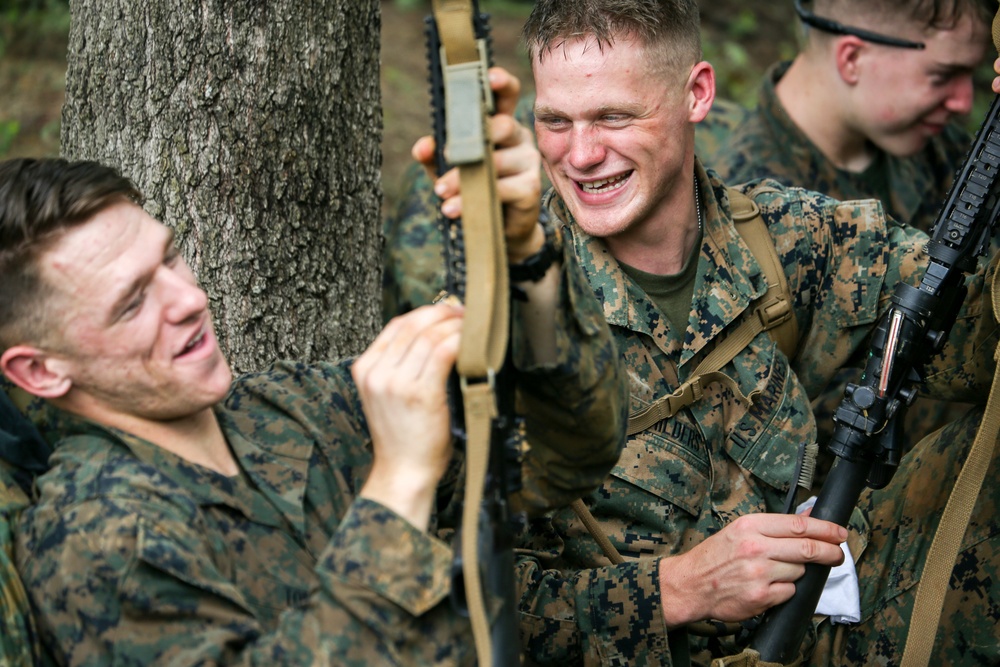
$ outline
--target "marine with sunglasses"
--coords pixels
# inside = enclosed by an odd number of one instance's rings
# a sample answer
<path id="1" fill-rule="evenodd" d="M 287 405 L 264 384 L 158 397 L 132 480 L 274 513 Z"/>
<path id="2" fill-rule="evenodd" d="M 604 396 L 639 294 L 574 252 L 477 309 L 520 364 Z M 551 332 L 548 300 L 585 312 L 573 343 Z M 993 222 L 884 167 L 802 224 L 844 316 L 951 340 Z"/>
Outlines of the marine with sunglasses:
<path id="1" fill-rule="evenodd" d="M 996 0 L 795 0 L 795 8 L 804 29 L 802 47 L 793 60 L 773 64 L 763 79 L 756 107 L 746 115 L 711 163 L 726 183 L 741 183 L 763 177 L 821 192 L 841 200 L 878 198 L 889 215 L 928 233 L 972 139 L 963 122 L 973 107 L 973 71 L 985 62 L 989 47 L 990 24 L 997 9 Z M 921 398 L 908 412 L 906 422 L 907 441 L 912 444 L 965 411 L 969 406 Z M 832 415 L 843 395 L 843 383 L 854 378 L 849 372 L 815 403 L 821 442 L 827 437 Z"/>

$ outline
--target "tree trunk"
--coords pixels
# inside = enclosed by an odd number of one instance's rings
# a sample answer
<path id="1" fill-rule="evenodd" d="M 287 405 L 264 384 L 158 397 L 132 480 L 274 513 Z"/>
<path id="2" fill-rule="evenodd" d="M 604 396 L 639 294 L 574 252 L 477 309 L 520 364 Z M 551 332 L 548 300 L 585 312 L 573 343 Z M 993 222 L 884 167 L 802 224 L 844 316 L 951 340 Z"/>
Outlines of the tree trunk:
<path id="1" fill-rule="evenodd" d="M 256 370 L 277 358 L 330 359 L 362 351 L 380 326 L 380 169 L 379 6 L 377 0 L 72 0 L 66 91 L 61 137 L 63 156 L 72 159 L 94 159 L 117 167 L 147 195 L 146 210 L 176 230 L 182 252 L 209 294 L 219 339 L 236 372 Z"/>

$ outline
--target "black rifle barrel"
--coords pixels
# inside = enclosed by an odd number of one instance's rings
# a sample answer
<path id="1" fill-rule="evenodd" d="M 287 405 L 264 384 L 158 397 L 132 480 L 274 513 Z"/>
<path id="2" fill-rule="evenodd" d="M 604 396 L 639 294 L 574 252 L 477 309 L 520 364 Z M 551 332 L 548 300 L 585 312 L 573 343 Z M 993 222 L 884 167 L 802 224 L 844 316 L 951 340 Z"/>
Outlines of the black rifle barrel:
<path id="1" fill-rule="evenodd" d="M 965 295 L 964 275 L 975 270 L 978 258 L 988 250 L 1000 209 L 1000 96 L 995 97 L 938 215 L 927 250 L 929 257 L 928 267 L 917 289 L 903 283 L 896 287 L 891 306 L 874 332 L 870 354 L 860 385 L 849 385 L 834 418 L 836 426 L 828 448 L 838 457 L 820 492 L 811 516 L 846 526 L 865 486 L 878 488 L 889 482 L 883 475 L 875 485 L 872 481 L 873 471 L 898 460 L 898 451 L 881 436 L 887 428 L 903 417 L 907 406 L 914 398 L 924 360 L 942 348 Z M 830 571 L 830 567 L 810 564 L 796 584 L 793 598 L 768 610 L 751 638 L 750 647 L 759 652 L 763 661 L 785 663 L 796 659 Z"/>

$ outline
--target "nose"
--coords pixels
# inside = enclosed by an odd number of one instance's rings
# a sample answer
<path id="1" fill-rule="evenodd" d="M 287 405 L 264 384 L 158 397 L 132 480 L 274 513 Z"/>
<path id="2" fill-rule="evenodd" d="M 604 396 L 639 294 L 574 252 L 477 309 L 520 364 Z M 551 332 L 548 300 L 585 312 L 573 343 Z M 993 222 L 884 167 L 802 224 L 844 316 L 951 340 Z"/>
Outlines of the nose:
<path id="1" fill-rule="evenodd" d="M 193 317 L 201 316 L 207 307 L 207 295 L 193 280 L 181 275 L 177 270 L 165 266 L 160 269 L 162 276 L 160 287 L 160 297 L 163 301 L 165 316 L 170 323 L 182 323 Z"/>
<path id="2" fill-rule="evenodd" d="M 945 107 L 952 113 L 960 115 L 966 115 L 971 112 L 973 105 L 974 90 L 975 90 L 973 78 L 971 74 L 967 74 L 956 78 L 952 85 L 945 103 Z"/>
<path id="3" fill-rule="evenodd" d="M 607 151 L 602 141 L 600 129 L 591 125 L 575 126 L 571 131 L 570 141 L 571 143 L 568 155 L 569 164 L 577 171 L 586 171 L 600 164 L 605 158 Z"/>

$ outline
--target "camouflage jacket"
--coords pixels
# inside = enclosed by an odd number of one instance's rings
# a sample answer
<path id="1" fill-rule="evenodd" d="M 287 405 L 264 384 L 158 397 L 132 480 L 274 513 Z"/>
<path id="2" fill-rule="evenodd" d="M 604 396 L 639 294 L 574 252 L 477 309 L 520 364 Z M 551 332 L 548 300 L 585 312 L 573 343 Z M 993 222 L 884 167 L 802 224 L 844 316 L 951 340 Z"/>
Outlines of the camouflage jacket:
<path id="1" fill-rule="evenodd" d="M 923 151 L 913 156 L 902 158 L 880 151 L 872 164 L 862 173 L 847 172 L 834 166 L 788 116 L 776 94 L 775 86 L 787 70 L 789 61 L 773 65 L 763 79 L 757 105 L 732 132 L 729 138 L 708 164 L 728 183 L 744 183 L 757 178 L 769 177 L 788 185 L 808 188 L 841 200 L 879 198 L 890 217 L 929 232 L 971 143 L 970 134 L 956 124 L 949 125 L 942 134 L 931 139 Z"/>
<path id="2" fill-rule="evenodd" d="M 225 478 L 139 438 L 55 411 L 51 428 L 62 434 L 47 472 L 37 478 L 38 500 L 22 513 L 17 536 L 17 560 L 45 639 L 67 665 L 322 664 L 351 665 L 468 665 L 473 659 L 469 624 L 449 604 L 452 551 L 447 543 L 418 530 L 379 504 L 355 497 L 371 464 L 371 442 L 347 363 L 310 366 L 285 362 L 265 372 L 240 378 L 216 413 L 243 474 Z M 597 303 L 576 264 L 569 264 L 556 324 L 559 357 L 553 365 L 537 366 L 517 326 L 512 339 L 514 361 L 523 377 L 519 397 L 525 419 L 528 447 L 523 470 L 522 504 L 537 511 L 569 501 L 598 486 L 621 452 L 627 406 L 625 377 Z"/>
<path id="3" fill-rule="evenodd" d="M 51 449 L 31 423 L 20 414 L 0 385 L 0 665 L 7 667 L 29 667 L 51 664 L 42 647 L 26 591 L 14 565 L 14 529 L 20 513 L 30 502 L 33 477 L 47 467 L 47 459 Z"/>
<path id="4" fill-rule="evenodd" d="M 840 202 L 812 192 L 767 181 L 746 191 L 760 207 L 785 269 L 800 331 L 799 351 L 791 364 L 767 333 L 760 334 L 723 369 L 746 393 L 761 392 L 748 409 L 736 401 L 731 391 L 717 382 L 707 385 L 704 397 L 676 415 L 626 439 L 625 451 L 603 487 L 585 501 L 627 563 L 612 566 L 572 511 L 561 510 L 533 523 L 518 563 L 523 639 L 527 656 L 541 665 L 673 665 L 666 632 L 657 575 L 659 557 L 685 552 L 738 517 L 747 513 L 780 511 L 795 472 L 798 445 L 816 439 L 810 401 L 842 366 L 864 357 L 869 332 L 900 279 L 914 284 L 922 274 L 925 234 L 886 218 L 878 200 Z M 630 374 L 632 414 L 676 389 L 717 341 L 753 311 L 747 306 L 766 290 L 763 272 L 734 227 L 723 182 L 697 164 L 706 218 L 688 330 L 679 333 L 619 267 L 604 243 L 581 232 L 557 195 L 546 195 L 552 217 L 563 222 L 606 316 Z M 979 317 L 982 274 L 969 279 L 971 297 L 950 338 L 951 346 L 929 368 L 928 390 L 935 394 L 969 400 L 978 392 L 982 401 L 992 378 L 991 344 L 978 347 L 995 329 L 991 316 Z M 855 519 L 862 549 L 867 531 L 858 512 Z M 692 639 L 695 656 L 704 647 Z"/>

